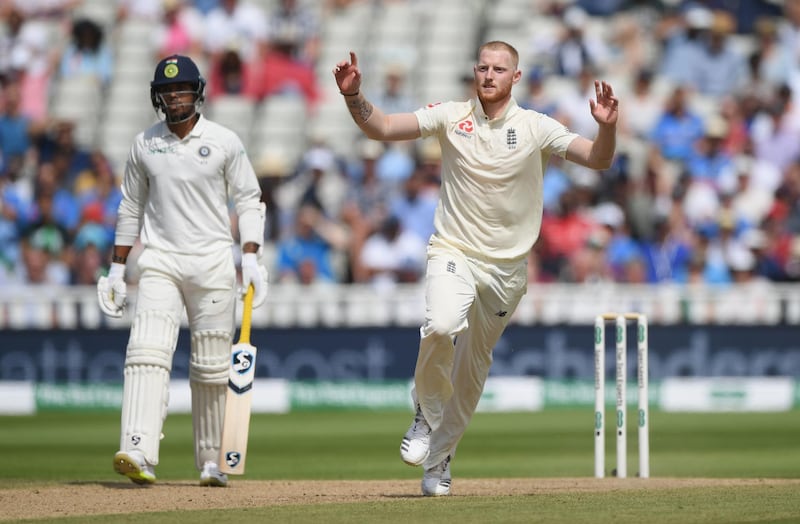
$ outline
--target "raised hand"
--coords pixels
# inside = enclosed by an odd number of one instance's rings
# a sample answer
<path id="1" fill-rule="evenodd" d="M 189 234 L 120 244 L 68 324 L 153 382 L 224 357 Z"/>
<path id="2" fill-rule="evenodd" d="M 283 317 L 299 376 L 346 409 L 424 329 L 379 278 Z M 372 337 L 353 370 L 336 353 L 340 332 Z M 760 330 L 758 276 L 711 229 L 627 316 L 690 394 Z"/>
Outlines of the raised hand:
<path id="1" fill-rule="evenodd" d="M 596 100 L 589 101 L 591 113 L 596 122 L 601 125 L 616 125 L 618 118 L 618 111 L 619 101 L 614 94 L 611 85 L 604 81 L 599 81 L 595 81 Z"/>
<path id="2" fill-rule="evenodd" d="M 352 51 L 350 51 L 350 61 L 339 61 L 333 71 L 337 84 L 341 93 L 345 95 L 352 95 L 356 94 L 360 91 L 361 81 L 361 73 L 358 67 L 357 55 Z"/>

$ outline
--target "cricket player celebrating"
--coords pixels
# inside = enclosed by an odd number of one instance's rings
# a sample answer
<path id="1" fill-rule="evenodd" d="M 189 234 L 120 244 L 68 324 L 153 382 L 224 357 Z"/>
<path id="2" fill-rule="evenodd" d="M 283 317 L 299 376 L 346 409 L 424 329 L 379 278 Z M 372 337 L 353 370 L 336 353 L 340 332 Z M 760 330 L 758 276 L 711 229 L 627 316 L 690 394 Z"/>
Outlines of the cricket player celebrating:
<path id="1" fill-rule="evenodd" d="M 476 408 L 492 363 L 492 352 L 527 287 L 527 257 L 538 236 L 543 212 L 542 179 L 548 158 L 555 154 L 592 169 L 605 169 L 611 165 L 615 151 L 618 102 L 609 83 L 595 81 L 596 100 L 588 100 L 588 108 L 600 128 L 593 140 L 572 133 L 557 121 L 534 111 L 521 109 L 512 96 L 512 86 L 521 79 L 517 51 L 506 42 L 494 41 L 481 45 L 473 71 L 477 99 L 432 105 L 411 113 L 385 114 L 366 100 L 360 89 L 362 80 L 355 53 L 350 52 L 350 60 L 337 63 L 333 73 L 355 124 L 370 138 L 383 141 L 436 136 L 442 149 L 441 193 L 434 220 L 435 232 L 429 240 L 426 276 L 426 309 L 415 372 L 414 398 L 417 411 L 413 422 L 402 440 L 400 450 L 403 461 L 414 466 L 424 465 L 422 493 L 427 496 L 449 495 L 451 482 L 450 462 Z"/>
<path id="2" fill-rule="evenodd" d="M 204 99 L 205 82 L 194 62 L 189 57 L 173 55 L 158 62 L 151 85 L 151 102 L 157 113 L 162 111 L 166 119 L 138 134 L 131 148 L 122 183 L 123 198 L 119 206 L 112 262 L 108 276 L 98 279 L 99 306 L 107 316 L 121 318 L 126 299 L 125 262 L 133 244 L 139 237 L 144 248 L 138 260 L 140 275 L 136 305 L 125 359 L 120 448 L 114 457 L 114 470 L 141 485 L 156 482 L 154 468 L 159 463 L 159 443 L 168 403 L 168 384 L 182 316 L 185 309 L 191 336 L 191 355 L 189 364 L 196 468 L 201 471 L 200 485 L 225 486 L 228 478 L 218 470 L 218 461 L 237 295 L 229 205 L 231 200 L 238 216 L 242 256 L 242 290 L 255 286 L 255 308 L 266 300 L 267 270 L 258 263 L 257 254 L 262 243 L 265 215 L 258 182 L 241 140 L 233 132 L 204 118 L 198 111 Z"/>

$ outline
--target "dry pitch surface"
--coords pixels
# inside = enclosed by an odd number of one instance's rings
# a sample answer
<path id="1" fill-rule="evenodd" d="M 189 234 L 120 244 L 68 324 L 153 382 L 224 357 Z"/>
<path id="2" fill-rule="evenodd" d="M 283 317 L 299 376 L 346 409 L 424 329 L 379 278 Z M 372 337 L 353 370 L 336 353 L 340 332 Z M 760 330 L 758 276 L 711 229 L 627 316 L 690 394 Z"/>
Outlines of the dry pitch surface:
<path id="1" fill-rule="evenodd" d="M 142 487 L 123 481 L 100 483 L 76 483 L 28 487 L 0 490 L 0 521 L 27 518 L 39 518 L 163 511 L 260 507 L 284 505 L 339 503 L 389 500 L 420 497 L 419 480 L 369 481 L 248 481 L 234 479 L 228 488 L 203 488 L 190 481 L 161 482 L 153 486 Z M 719 486 L 736 487 L 741 486 L 796 485 L 800 490 L 800 479 L 680 479 L 658 478 L 645 479 L 541 478 L 521 478 L 517 479 L 466 479 L 454 481 L 452 496 L 501 496 L 600 492 L 616 490 L 649 490 Z"/>

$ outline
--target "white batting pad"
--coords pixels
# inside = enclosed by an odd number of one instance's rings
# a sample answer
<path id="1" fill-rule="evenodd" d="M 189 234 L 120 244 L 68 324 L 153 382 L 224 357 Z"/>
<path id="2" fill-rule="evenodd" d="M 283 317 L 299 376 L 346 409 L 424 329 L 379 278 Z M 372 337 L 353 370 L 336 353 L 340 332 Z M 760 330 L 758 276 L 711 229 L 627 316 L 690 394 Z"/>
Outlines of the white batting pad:
<path id="1" fill-rule="evenodd" d="M 196 466 L 200 471 L 205 461 L 211 460 L 218 463 L 228 376 L 231 341 L 231 333 L 221 331 L 202 331 L 192 336 L 192 349 L 190 363 L 190 382 L 192 393 L 192 408 Z"/>

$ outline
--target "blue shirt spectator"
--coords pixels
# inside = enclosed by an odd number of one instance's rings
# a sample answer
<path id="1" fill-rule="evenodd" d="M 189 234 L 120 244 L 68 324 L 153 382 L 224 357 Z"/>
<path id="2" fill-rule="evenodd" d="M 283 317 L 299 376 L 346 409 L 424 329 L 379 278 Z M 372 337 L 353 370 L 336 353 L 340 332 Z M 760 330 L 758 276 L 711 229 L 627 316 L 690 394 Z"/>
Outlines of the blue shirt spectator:
<path id="1" fill-rule="evenodd" d="M 300 207 L 296 216 L 295 231 L 287 238 L 278 242 L 277 246 L 276 263 L 279 281 L 286 282 L 296 282 L 304 284 L 310 284 L 318 282 L 333 282 L 337 281 L 331 262 L 332 246 L 316 231 L 321 215 L 320 211 L 311 205 L 306 204 Z"/>
<path id="2" fill-rule="evenodd" d="M 658 120 L 650 137 L 653 144 L 665 159 L 676 161 L 685 162 L 693 152 L 696 141 L 704 135 L 704 124 L 701 118 L 688 109 L 685 88 L 679 87 L 673 91 L 666 104 L 665 110 Z"/>

